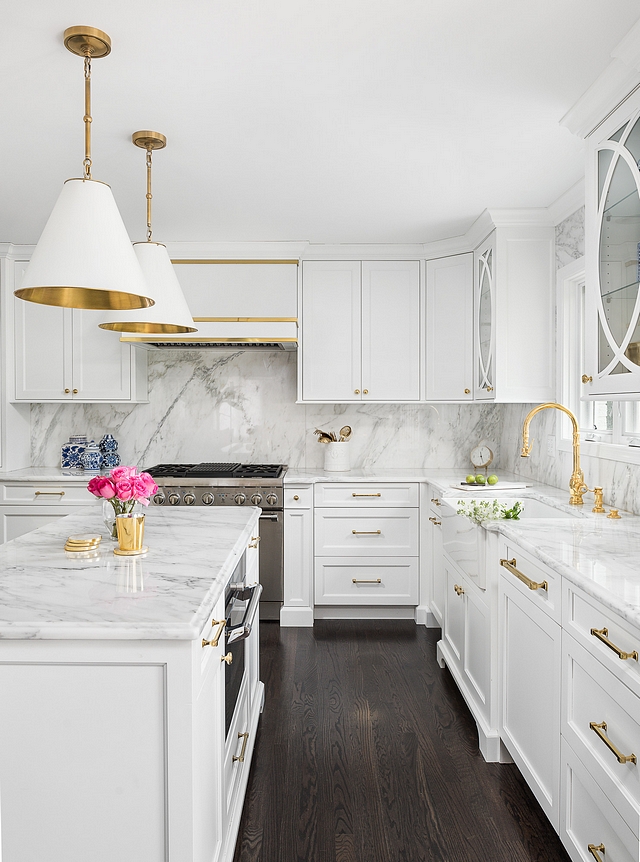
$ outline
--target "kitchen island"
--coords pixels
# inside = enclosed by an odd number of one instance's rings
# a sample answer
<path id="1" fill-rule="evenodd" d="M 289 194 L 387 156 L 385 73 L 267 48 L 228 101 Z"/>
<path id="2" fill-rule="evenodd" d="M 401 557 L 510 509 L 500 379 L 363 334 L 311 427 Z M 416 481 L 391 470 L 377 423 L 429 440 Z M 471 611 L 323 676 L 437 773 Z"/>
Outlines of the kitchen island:
<path id="1" fill-rule="evenodd" d="M 112 543 L 104 537 L 96 556 L 73 555 L 62 550 L 70 534 L 106 532 L 99 511 L 88 509 L 59 520 L 0 547 L 0 816 L 3 862 L 28 862 L 45 858 L 51 862 L 84 862 L 88 857 L 106 862 L 224 862 L 232 858 L 263 694 L 258 677 L 257 627 L 245 642 L 243 675 L 233 717 L 225 722 L 225 638 L 215 639 L 225 618 L 225 588 L 230 581 L 257 580 L 258 509 L 199 509 L 175 511 L 149 510 L 144 540 L 151 550 L 144 557 L 115 557 Z"/>

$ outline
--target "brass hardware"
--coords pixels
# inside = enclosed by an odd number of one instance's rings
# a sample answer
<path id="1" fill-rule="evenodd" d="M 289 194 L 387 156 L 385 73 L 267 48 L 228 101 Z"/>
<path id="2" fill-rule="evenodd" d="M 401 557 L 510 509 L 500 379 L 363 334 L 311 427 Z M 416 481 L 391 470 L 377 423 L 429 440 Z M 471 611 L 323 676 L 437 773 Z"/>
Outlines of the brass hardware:
<path id="1" fill-rule="evenodd" d="M 248 548 L 251 548 L 256 549 L 258 546 L 259 541 L 260 543 L 261 538 L 260 536 L 256 537 L 252 536 L 251 538 L 251 542 L 249 543 Z"/>
<path id="2" fill-rule="evenodd" d="M 381 535 L 381 530 L 371 531 L 358 531 L 354 530 L 352 530 L 352 534 L 357 535 Z"/>
<path id="3" fill-rule="evenodd" d="M 233 656 L 231 652 L 228 652 L 227 654 L 221 657 L 221 661 L 225 662 L 227 665 L 231 665 L 233 660 Z"/>
<path id="4" fill-rule="evenodd" d="M 637 764 L 637 758 L 635 754 L 623 755 L 609 739 L 604 732 L 607 730 L 607 723 L 603 721 L 600 723 L 590 722 L 589 726 L 598 736 L 615 756 L 620 764 L 630 762 Z"/>
<path id="5" fill-rule="evenodd" d="M 355 395 L 360 394 L 360 390 L 359 389 L 355 389 L 354 392 Z"/>
<path id="6" fill-rule="evenodd" d="M 381 493 L 380 492 L 374 493 L 367 493 L 365 494 L 352 492 L 352 497 L 381 497 Z"/>
<path id="7" fill-rule="evenodd" d="M 573 431 L 572 445 L 573 451 L 573 467 L 569 485 L 571 492 L 569 504 L 574 505 L 583 505 L 583 495 L 589 489 L 585 483 L 584 474 L 580 467 L 580 434 L 577 420 L 573 413 L 561 404 L 549 402 L 537 406 L 528 413 L 523 423 L 523 443 L 521 451 L 521 457 L 529 457 L 533 445 L 529 441 L 529 426 L 532 419 L 541 410 L 549 408 L 555 408 L 565 413 L 571 419 Z"/>
<path id="8" fill-rule="evenodd" d="M 68 394 L 72 391 L 68 388 L 65 388 L 64 391 L 65 394 Z"/>
<path id="9" fill-rule="evenodd" d="M 504 567 L 513 574 L 526 585 L 529 589 L 533 591 L 541 589 L 548 591 L 548 583 L 546 580 L 541 582 L 535 582 L 516 568 L 517 562 L 516 557 L 510 560 L 504 559 L 500 559 L 500 565 Z"/>
<path id="10" fill-rule="evenodd" d="M 298 322 L 298 317 L 193 317 L 194 322 L 270 322 Z"/>
<path id="11" fill-rule="evenodd" d="M 607 516 L 608 519 L 621 519 L 621 517 L 619 514 L 618 510 L 614 508 L 612 508 Z"/>
<path id="12" fill-rule="evenodd" d="M 469 388 L 465 388 L 464 390 L 464 394 L 470 394 L 471 390 Z"/>
<path id="13" fill-rule="evenodd" d="M 147 130 L 132 133 L 132 142 L 137 146 L 146 150 L 147 186 L 146 196 L 147 204 L 147 230 L 146 238 L 149 243 L 152 237 L 152 152 L 156 149 L 161 149 L 165 147 L 167 140 L 165 136 L 158 132 Z"/>
<path id="14" fill-rule="evenodd" d="M 78 390 L 79 389 L 75 388 L 71 391 L 73 391 L 73 394 L 78 394 Z"/>
<path id="15" fill-rule="evenodd" d="M 593 382 L 593 380 L 592 376 L 589 376 L 585 374 L 583 374 L 581 378 L 582 383 L 585 384 Z"/>
<path id="16" fill-rule="evenodd" d="M 431 498 L 431 502 L 438 506 L 440 506 L 442 505 L 438 498 Z"/>
<path id="17" fill-rule="evenodd" d="M 367 584 L 378 584 L 382 583 L 380 578 L 374 580 L 370 580 L 358 579 L 353 578 L 352 583 L 356 584 L 360 583 Z"/>
<path id="18" fill-rule="evenodd" d="M 213 620 L 211 624 L 213 628 L 213 626 L 218 625 L 218 629 L 215 633 L 212 639 L 208 641 L 202 638 L 202 646 L 203 648 L 207 646 L 216 647 L 218 646 L 219 639 L 226 626 L 226 619 L 221 621 Z"/>
<path id="19" fill-rule="evenodd" d="M 172 264 L 249 264 L 284 264 L 299 265 L 299 259 L 171 259 Z"/>
<path id="20" fill-rule="evenodd" d="M 195 343 L 229 343 L 233 344 L 240 343 L 262 343 L 266 340 L 264 338 L 252 337 L 200 337 L 194 336 L 190 337 L 178 336 L 170 340 L 173 342 L 182 344 Z M 138 342 L 143 343 L 153 343 L 158 341 L 158 336 L 149 335 L 145 337 L 131 337 L 121 336 L 120 341 L 126 343 Z M 278 337 L 278 343 L 297 343 L 298 339 L 291 337 Z"/>
<path id="21" fill-rule="evenodd" d="M 435 525 L 441 525 L 442 522 L 437 520 L 435 517 L 429 517 L 429 521 L 433 523 Z"/>
<path id="22" fill-rule="evenodd" d="M 604 860 L 600 857 L 599 853 L 605 853 L 605 845 L 601 843 L 597 846 L 593 844 L 588 844 L 588 850 L 598 862 L 604 862 Z"/>
<path id="23" fill-rule="evenodd" d="M 453 588 L 456 593 L 458 596 L 462 596 L 465 592 L 465 590 L 460 586 L 456 584 L 455 583 Z"/>
<path id="24" fill-rule="evenodd" d="M 594 506 L 592 510 L 593 513 L 604 513 L 605 511 L 603 504 L 603 489 L 600 487 L 596 487 L 593 489 L 594 497 Z"/>
<path id="25" fill-rule="evenodd" d="M 294 495 L 293 499 L 296 501 L 298 501 L 300 499 L 298 495 Z"/>
<path id="26" fill-rule="evenodd" d="M 232 758 L 232 762 L 244 762 L 247 743 L 248 743 L 249 733 L 247 732 L 242 733 L 238 732 L 238 739 L 244 739 L 240 755 L 239 756 L 233 755 Z"/>
<path id="27" fill-rule="evenodd" d="M 369 394 L 369 390 L 367 389 L 363 389 L 363 393 L 364 395 L 368 395 Z"/>
<path id="28" fill-rule="evenodd" d="M 43 496 L 48 495 L 61 496 L 59 497 L 65 496 L 66 491 L 41 491 L 37 490 L 39 491 L 35 491 L 35 496 Z"/>
<path id="29" fill-rule="evenodd" d="M 490 392 L 494 391 L 494 388 L 490 386 L 487 386 L 486 391 L 488 392 Z"/>
<path id="30" fill-rule="evenodd" d="M 590 628 L 590 634 L 595 637 L 616 653 L 619 659 L 624 660 L 632 659 L 638 662 L 639 658 L 637 650 L 630 652 L 625 652 L 608 639 L 608 628 L 605 627 L 599 630 L 595 628 Z"/>

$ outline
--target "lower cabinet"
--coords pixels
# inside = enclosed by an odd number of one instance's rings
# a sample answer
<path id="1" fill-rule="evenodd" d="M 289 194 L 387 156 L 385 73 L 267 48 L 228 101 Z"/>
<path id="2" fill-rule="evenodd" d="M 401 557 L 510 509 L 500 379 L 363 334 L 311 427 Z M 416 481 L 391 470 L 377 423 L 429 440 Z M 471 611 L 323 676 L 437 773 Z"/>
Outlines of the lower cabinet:
<path id="1" fill-rule="evenodd" d="M 284 602 L 280 614 L 280 625 L 287 627 L 313 627 L 313 564 L 314 560 L 313 543 L 313 486 L 308 484 L 285 485 L 284 494 Z"/>
<path id="2" fill-rule="evenodd" d="M 88 505 L 100 505 L 99 501 L 87 491 L 84 478 L 81 484 L 67 480 L 58 482 L 7 482 L 0 485 L 0 542 L 9 541 L 67 515 L 75 513 Z"/>

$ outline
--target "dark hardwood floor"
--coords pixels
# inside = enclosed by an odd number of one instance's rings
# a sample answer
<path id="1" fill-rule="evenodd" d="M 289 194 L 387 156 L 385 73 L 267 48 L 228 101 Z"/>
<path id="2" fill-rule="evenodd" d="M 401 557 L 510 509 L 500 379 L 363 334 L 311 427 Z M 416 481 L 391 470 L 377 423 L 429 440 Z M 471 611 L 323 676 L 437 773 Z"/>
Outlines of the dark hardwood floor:
<path id="1" fill-rule="evenodd" d="M 448 671 L 439 669 L 434 656 L 439 630 L 429 630 L 408 621 L 322 621 L 312 629 L 288 629 L 264 622 L 261 628 L 261 676 L 266 688 L 266 704 L 260 723 L 234 862 L 485 862 L 570 862 L 567 853 L 514 765 L 487 764 L 478 751 L 476 726 Z"/>

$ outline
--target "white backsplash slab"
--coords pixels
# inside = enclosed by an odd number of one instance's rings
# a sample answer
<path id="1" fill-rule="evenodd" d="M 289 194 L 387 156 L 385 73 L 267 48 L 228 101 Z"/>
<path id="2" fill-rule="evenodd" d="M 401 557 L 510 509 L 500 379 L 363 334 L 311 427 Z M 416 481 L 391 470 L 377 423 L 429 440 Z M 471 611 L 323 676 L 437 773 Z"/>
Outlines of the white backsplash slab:
<path id="1" fill-rule="evenodd" d="M 337 431 L 345 423 L 353 428 L 350 454 L 353 467 L 458 467 L 467 471 L 469 451 L 482 440 L 494 449 L 498 465 L 503 407 L 485 404 L 453 405 L 396 404 L 296 405 L 296 353 L 275 352 L 162 351 L 149 354 L 149 404 L 130 405 L 94 404 L 31 405 L 32 466 L 58 466 L 61 446 L 71 434 L 86 433 L 97 440 L 108 431 L 119 441 L 122 462 L 148 466 L 161 462 L 232 461 L 263 463 L 286 463 L 297 468 L 317 468 L 323 465 L 324 449 L 313 434 L 315 427 Z"/>

